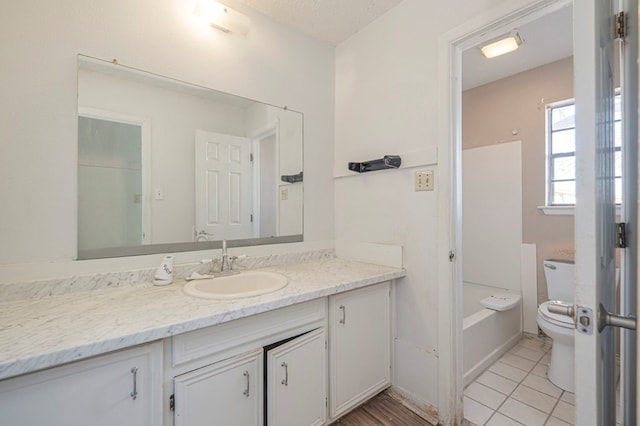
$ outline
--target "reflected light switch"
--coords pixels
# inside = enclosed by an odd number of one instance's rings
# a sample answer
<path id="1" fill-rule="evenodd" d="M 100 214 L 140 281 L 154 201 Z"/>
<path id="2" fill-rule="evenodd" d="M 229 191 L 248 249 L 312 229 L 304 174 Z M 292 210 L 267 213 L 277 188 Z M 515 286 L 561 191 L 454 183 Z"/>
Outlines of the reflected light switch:
<path id="1" fill-rule="evenodd" d="M 157 200 L 162 200 L 164 199 L 164 195 L 163 188 L 155 188 L 154 191 L 154 199 Z"/>

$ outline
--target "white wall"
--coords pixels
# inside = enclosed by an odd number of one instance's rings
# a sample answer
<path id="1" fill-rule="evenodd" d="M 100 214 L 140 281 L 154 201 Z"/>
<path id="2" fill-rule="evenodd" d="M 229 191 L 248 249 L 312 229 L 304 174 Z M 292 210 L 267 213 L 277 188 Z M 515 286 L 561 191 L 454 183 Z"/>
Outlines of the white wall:
<path id="1" fill-rule="evenodd" d="M 0 194 L 3 200 L 0 214 L 0 265 L 27 262 L 71 261 L 76 256 L 77 176 L 77 106 L 76 55 L 80 53 L 109 60 L 115 57 L 121 63 L 171 77 L 304 112 L 305 116 L 305 240 L 312 242 L 333 238 L 333 183 L 331 177 L 333 150 L 334 106 L 334 76 L 333 47 L 310 39 L 231 0 L 228 5 L 252 16 L 251 30 L 246 37 L 223 33 L 202 24 L 192 15 L 194 0 L 171 0 L 159 2 L 150 0 L 66 0 L 62 2 L 4 2 L 0 16 L 0 54 L 3 58 L 0 70 L 0 171 Z M 129 260 L 127 264 L 132 268 L 138 262 Z"/>
<path id="2" fill-rule="evenodd" d="M 438 36 L 499 4 L 500 0 L 429 2 L 422 0 L 405 0 L 382 17 L 336 48 L 336 102 L 335 167 L 347 168 L 347 162 L 374 159 L 382 155 L 418 151 L 437 146 L 438 62 L 437 56 Z M 438 309 L 450 309 L 437 306 L 438 292 L 436 252 L 450 248 L 437 248 L 436 243 L 438 226 L 436 194 L 439 182 L 447 177 L 439 175 L 435 166 L 435 192 L 413 192 L 413 169 L 376 172 L 336 180 L 336 239 L 398 244 L 404 246 L 406 277 L 396 285 L 396 312 L 393 385 L 419 403 L 438 406 Z"/>

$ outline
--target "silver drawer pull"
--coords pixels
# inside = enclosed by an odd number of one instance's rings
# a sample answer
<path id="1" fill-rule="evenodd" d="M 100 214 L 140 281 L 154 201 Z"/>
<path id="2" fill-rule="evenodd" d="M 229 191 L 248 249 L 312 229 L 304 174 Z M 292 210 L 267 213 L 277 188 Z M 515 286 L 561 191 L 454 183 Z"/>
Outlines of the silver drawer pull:
<path id="1" fill-rule="evenodd" d="M 285 377 L 281 382 L 284 386 L 288 386 L 288 366 L 284 361 L 281 365 L 285 370 Z"/>
<path id="2" fill-rule="evenodd" d="M 245 371 L 243 374 L 246 379 L 246 388 L 244 392 L 242 393 L 247 397 L 251 396 L 250 395 L 250 375 L 248 371 Z"/>
<path id="3" fill-rule="evenodd" d="M 339 322 L 341 324 L 345 324 L 346 322 L 346 308 L 344 305 L 340 305 L 339 309 L 341 310 L 341 318 Z"/>
<path id="4" fill-rule="evenodd" d="M 131 370 L 131 371 L 133 378 L 133 390 L 130 394 L 132 400 L 136 400 L 138 392 L 137 391 L 137 378 L 138 368 L 134 366 Z"/>

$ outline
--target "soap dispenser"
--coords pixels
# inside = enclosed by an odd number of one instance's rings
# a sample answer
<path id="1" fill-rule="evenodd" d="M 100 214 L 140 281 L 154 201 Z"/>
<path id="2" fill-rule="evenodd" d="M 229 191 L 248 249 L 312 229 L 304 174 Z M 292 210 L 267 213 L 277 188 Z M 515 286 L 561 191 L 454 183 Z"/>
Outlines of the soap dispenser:
<path id="1" fill-rule="evenodd" d="M 167 285 L 171 283 L 173 279 L 173 256 L 167 255 L 166 257 L 165 255 L 161 264 L 158 268 L 154 276 L 154 285 L 158 286 Z"/>

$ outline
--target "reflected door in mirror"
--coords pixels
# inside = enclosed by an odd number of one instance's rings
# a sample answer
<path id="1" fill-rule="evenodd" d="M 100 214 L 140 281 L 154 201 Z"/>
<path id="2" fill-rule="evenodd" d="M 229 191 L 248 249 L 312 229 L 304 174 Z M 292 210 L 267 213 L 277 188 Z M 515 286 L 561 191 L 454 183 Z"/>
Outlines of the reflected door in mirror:
<path id="1" fill-rule="evenodd" d="M 253 218 L 252 183 L 253 165 L 251 151 L 251 142 L 249 138 L 204 131 L 196 130 L 195 165 L 195 192 L 196 234 L 205 233 L 211 239 L 244 239 L 253 237 L 252 216 Z"/>
<path id="2" fill-rule="evenodd" d="M 144 240 L 142 221 L 143 215 L 142 152 L 142 126 L 86 116 L 79 116 L 78 181 L 78 245 L 80 250 L 119 246 L 133 246 L 142 244 Z"/>

